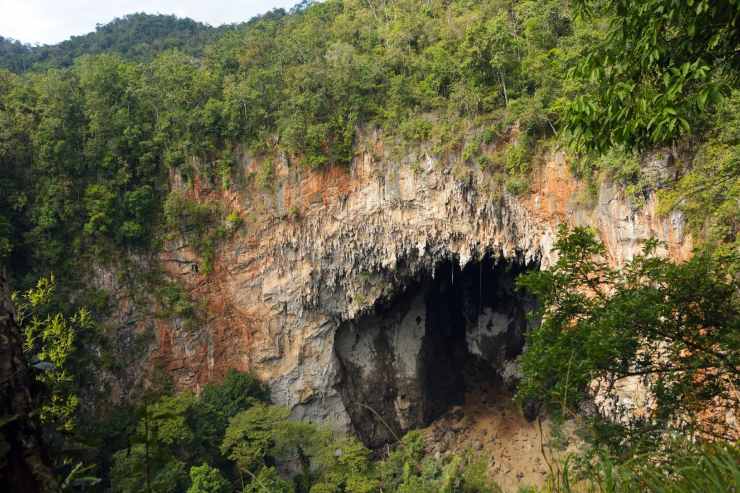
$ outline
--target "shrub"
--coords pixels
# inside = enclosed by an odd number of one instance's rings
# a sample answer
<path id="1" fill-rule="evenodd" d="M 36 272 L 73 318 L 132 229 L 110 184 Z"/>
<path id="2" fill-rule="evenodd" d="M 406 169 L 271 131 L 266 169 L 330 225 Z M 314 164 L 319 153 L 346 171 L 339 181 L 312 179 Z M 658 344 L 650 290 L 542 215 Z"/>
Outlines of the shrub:
<path id="1" fill-rule="evenodd" d="M 256 176 L 256 181 L 259 187 L 265 190 L 269 190 L 272 187 L 275 173 L 274 166 L 272 159 L 265 159 L 260 163 Z"/>

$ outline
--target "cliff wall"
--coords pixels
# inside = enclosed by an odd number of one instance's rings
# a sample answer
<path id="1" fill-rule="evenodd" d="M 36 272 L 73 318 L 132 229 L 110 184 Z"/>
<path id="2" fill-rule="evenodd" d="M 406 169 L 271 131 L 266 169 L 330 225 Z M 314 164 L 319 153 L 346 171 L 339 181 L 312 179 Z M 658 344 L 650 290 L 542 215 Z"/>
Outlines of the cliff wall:
<path id="1" fill-rule="evenodd" d="M 183 282 L 194 298 L 205 305 L 207 316 L 199 328 L 186 328 L 176 320 L 159 320 L 152 360 L 159 362 L 182 388 L 199 389 L 204 383 L 221 377 L 229 367 L 252 371 L 270 383 L 275 402 L 291 407 L 294 417 L 327 423 L 340 428 L 359 425 L 348 401 L 369 394 L 347 392 L 347 357 L 376 376 L 374 387 L 391 386 L 386 408 L 376 411 L 400 431 L 424 421 L 424 410 L 411 410 L 415 393 L 424 392 L 418 383 L 425 337 L 431 332 L 403 319 L 411 312 L 417 322 L 430 314 L 416 294 L 446 261 L 453 275 L 471 264 L 513 262 L 517 265 L 547 268 L 556 258 L 552 248 L 559 222 L 593 226 L 607 245 L 611 261 L 618 265 L 636 253 L 650 236 L 665 241 L 666 253 L 677 259 L 688 257 L 691 247 L 680 216 L 658 217 L 653 193 L 641 208 L 633 206 L 616 184 L 602 183 L 596 196 L 586 200 L 585 186 L 571 175 L 563 152 L 547 152 L 538 163 L 527 194 L 517 197 L 495 191 L 487 174 L 454 158 L 440 159 L 421 149 L 397 159 L 384 149 L 382 138 L 370 136 L 350 167 L 313 171 L 283 162 L 275 163 L 273 180 L 267 191 L 250 180 L 264 163 L 244 155 L 239 170 L 245 184 L 223 191 L 199 179 L 188 193 L 198 200 L 217 200 L 246 220 L 238 234 L 220 246 L 213 271 L 204 275 L 192 250 L 183 242 L 171 242 L 159 256 L 171 276 Z M 408 299 L 394 324 L 386 324 L 387 350 L 378 349 L 377 338 L 348 340 L 347 330 L 371 335 L 381 324 L 372 322 L 372 316 L 383 318 L 379 308 L 398 304 L 403 292 Z M 467 348 L 470 353 L 480 352 L 480 337 L 467 333 Z M 513 313 L 510 307 L 489 307 L 488 319 Z M 652 167 L 660 171 L 667 166 L 667 161 L 655 158 Z M 503 333 L 512 330 L 514 318 L 505 318 Z M 186 188 L 173 174 L 173 186 Z M 498 375 L 504 376 L 505 369 L 497 362 Z M 405 388 L 397 382 L 412 382 Z"/>

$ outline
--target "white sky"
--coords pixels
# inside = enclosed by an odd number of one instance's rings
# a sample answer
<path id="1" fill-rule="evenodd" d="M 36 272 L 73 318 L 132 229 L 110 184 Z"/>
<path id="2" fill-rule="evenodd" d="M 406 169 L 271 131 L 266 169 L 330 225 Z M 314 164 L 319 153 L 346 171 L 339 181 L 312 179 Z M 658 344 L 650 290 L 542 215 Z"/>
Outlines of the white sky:
<path id="1" fill-rule="evenodd" d="M 104 24 L 117 17 L 136 12 L 171 14 L 189 18 L 216 26 L 226 23 L 242 22 L 277 7 L 288 8 L 299 2 L 299 0 L 123 0 L 0 0 L 0 35 L 16 39 L 27 43 L 54 44 L 74 36 L 94 31 L 96 24 Z"/>

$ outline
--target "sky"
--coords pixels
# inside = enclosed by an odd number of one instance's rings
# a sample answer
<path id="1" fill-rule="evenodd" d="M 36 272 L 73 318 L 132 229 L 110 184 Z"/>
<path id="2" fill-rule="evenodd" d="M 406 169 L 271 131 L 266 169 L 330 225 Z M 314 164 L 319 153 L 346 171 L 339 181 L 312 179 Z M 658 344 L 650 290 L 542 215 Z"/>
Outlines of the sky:
<path id="1" fill-rule="evenodd" d="M 95 30 L 96 24 L 104 24 L 117 17 L 138 12 L 172 14 L 182 17 L 189 17 L 195 20 L 217 26 L 222 24 L 246 21 L 252 17 L 278 7 L 289 8 L 300 0 L 49 0 L 0 0 L 0 35 L 33 44 L 54 44 L 73 36 L 87 33 Z"/>

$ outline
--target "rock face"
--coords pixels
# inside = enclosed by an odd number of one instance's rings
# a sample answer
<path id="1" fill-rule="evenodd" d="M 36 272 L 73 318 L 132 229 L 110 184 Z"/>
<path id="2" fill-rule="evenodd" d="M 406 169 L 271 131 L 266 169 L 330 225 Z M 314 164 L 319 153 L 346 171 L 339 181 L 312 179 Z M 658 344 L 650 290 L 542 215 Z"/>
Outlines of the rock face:
<path id="1" fill-rule="evenodd" d="M 353 427 L 370 444 L 389 439 L 388 434 L 424 423 L 459 399 L 459 371 L 460 359 L 481 358 L 502 378 L 513 375 L 512 359 L 522 350 L 523 313 L 532 302 L 513 294 L 505 266 L 546 268 L 555 260 L 552 246 L 559 222 L 595 226 L 608 247 L 612 262 L 619 264 L 639 250 L 644 240 L 654 236 L 665 241 L 667 253 L 678 259 L 686 257 L 691 247 L 680 217 L 658 218 L 652 195 L 643 208 L 632 207 L 615 185 L 604 184 L 593 200 L 583 200 L 585 188 L 570 175 L 564 155 L 555 152 L 545 157 L 523 198 L 490 192 L 488 176 L 451 158 L 442 161 L 421 150 L 396 160 L 384 150 L 381 138 L 368 138 L 351 167 L 312 172 L 278 162 L 271 190 L 260 189 L 248 179 L 261 163 L 245 157 L 242 164 L 243 183 L 224 193 L 197 181 L 192 196 L 199 200 L 219 200 L 246 220 L 241 232 L 220 247 L 213 273 L 204 276 L 191 267 L 198 261 L 184 244 L 171 245 L 160 255 L 171 276 L 179 278 L 205 306 L 209 317 L 201 327 L 189 331 L 172 321 L 159 321 L 155 357 L 181 387 L 198 390 L 202 384 L 221 377 L 229 367 L 252 371 L 271 384 L 274 401 L 292 408 L 293 416 L 342 428 Z M 488 286 L 490 298 L 476 303 L 475 277 Z"/>

